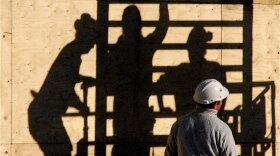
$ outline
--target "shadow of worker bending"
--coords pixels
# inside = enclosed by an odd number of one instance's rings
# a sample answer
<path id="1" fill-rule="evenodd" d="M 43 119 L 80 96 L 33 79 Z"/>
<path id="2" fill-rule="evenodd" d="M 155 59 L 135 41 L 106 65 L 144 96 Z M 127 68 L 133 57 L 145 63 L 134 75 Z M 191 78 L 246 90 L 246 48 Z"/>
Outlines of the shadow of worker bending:
<path id="1" fill-rule="evenodd" d="M 45 156 L 70 156 L 72 149 L 71 143 L 69 137 L 63 124 L 62 117 L 65 113 L 68 107 L 73 107 L 80 111 L 83 114 L 88 113 L 89 109 L 78 97 L 74 89 L 76 83 L 82 82 L 89 85 L 94 82 L 94 78 L 80 75 L 79 70 L 81 63 L 81 56 L 88 53 L 95 44 L 98 34 L 96 30 L 96 21 L 87 13 L 81 15 L 81 19 L 76 20 L 74 25 L 76 30 L 75 39 L 64 47 L 55 60 L 50 69 L 45 79 L 45 80 L 38 93 L 32 90 L 31 93 L 34 98 L 28 109 L 29 129 L 32 136 L 36 140 Z"/>
<path id="2" fill-rule="evenodd" d="M 116 44 L 109 53 L 109 62 L 110 62 L 108 75 L 107 90 L 114 96 L 113 119 L 113 128 L 115 144 L 113 148 L 112 155 L 117 156 L 130 156 L 134 155 L 145 156 L 149 155 L 150 146 L 147 142 L 153 135 L 153 128 L 155 121 L 153 114 L 153 108 L 149 106 L 148 101 L 153 89 L 152 82 L 152 62 L 154 54 L 161 44 L 167 32 L 169 17 L 167 3 L 160 3 L 160 17 L 156 29 L 146 37 L 143 36 L 141 32 L 142 27 L 141 24 L 141 17 L 139 9 L 136 6 L 132 5 L 125 8 L 122 18 L 122 24 L 123 34 L 118 39 Z"/>
<path id="3" fill-rule="evenodd" d="M 160 108 L 162 109 L 164 108 L 163 103 L 163 98 L 162 100 L 164 94 L 170 94 L 175 96 L 176 113 L 177 118 L 191 111 L 195 108 L 195 104 L 192 97 L 196 86 L 203 80 L 212 78 L 216 79 L 220 81 L 223 77 L 221 72 L 222 72 L 220 64 L 216 62 L 207 61 L 205 57 L 206 53 L 207 46 L 207 42 L 212 39 L 212 32 L 206 32 L 204 28 L 199 26 L 195 26 L 190 33 L 187 43 L 188 55 L 190 63 L 183 63 L 169 70 L 165 75 L 161 76 L 157 83 L 159 88 L 158 99 Z"/>

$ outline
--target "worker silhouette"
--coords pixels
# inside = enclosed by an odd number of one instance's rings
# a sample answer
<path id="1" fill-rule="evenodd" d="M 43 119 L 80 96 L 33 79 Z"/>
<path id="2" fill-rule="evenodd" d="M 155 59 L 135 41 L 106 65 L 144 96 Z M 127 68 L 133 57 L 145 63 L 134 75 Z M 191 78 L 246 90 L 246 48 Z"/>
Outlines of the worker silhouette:
<path id="1" fill-rule="evenodd" d="M 30 105 L 28 110 L 29 126 L 30 133 L 37 142 L 45 156 L 56 155 L 70 156 L 72 149 L 71 142 L 63 125 L 62 118 L 69 106 L 73 107 L 80 111 L 83 114 L 88 113 L 89 110 L 87 106 L 83 104 L 77 95 L 74 89 L 76 83 L 81 82 L 87 85 L 90 85 L 94 83 L 94 79 L 90 77 L 80 75 L 79 70 L 81 63 L 81 56 L 88 53 L 95 44 L 98 34 L 96 30 L 96 21 L 87 13 L 81 15 L 81 19 L 75 20 L 75 26 L 76 32 L 75 39 L 64 47 L 59 54 L 52 65 L 47 75 L 43 84 L 38 93 L 32 90 L 31 92 L 34 98 Z"/>
<path id="2" fill-rule="evenodd" d="M 158 96 L 160 108 L 163 108 L 162 97 L 163 94 L 171 94 L 175 95 L 176 113 L 177 117 L 178 117 L 191 111 L 195 106 L 193 103 L 192 98 L 193 92 L 195 88 L 202 80 L 212 78 L 221 81 L 222 76 L 221 71 L 221 67 L 218 63 L 205 60 L 206 49 L 207 47 L 207 42 L 212 39 L 212 32 L 206 32 L 204 28 L 200 26 L 195 26 L 190 33 L 187 43 L 188 56 L 191 63 L 183 63 L 175 67 L 168 72 L 159 79 L 158 84 L 160 89 Z"/>
<path id="3" fill-rule="evenodd" d="M 149 155 L 149 145 L 144 141 L 151 137 L 155 120 L 153 116 L 153 108 L 149 107 L 148 100 L 152 90 L 152 63 L 153 55 L 161 44 L 164 38 L 168 28 L 167 24 L 169 19 L 167 4 L 162 2 L 160 5 L 160 15 L 158 24 L 156 28 L 152 33 L 145 37 L 141 33 L 142 26 L 141 25 L 141 17 L 139 9 L 133 5 L 129 6 L 124 10 L 122 18 L 122 25 L 123 33 L 119 38 L 114 48 L 110 51 L 109 56 L 110 61 L 108 78 L 110 82 L 107 83 L 108 89 L 114 96 L 113 130 L 116 141 L 113 148 L 112 155 L 129 156 L 135 155 L 144 156 Z"/>

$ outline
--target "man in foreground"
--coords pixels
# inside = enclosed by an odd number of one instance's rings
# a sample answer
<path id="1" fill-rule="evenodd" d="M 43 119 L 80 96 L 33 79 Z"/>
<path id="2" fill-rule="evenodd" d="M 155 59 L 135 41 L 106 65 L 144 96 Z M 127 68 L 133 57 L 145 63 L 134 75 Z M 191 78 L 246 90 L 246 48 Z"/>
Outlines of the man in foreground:
<path id="1" fill-rule="evenodd" d="M 222 105 L 222 100 L 226 98 L 229 94 L 228 89 L 221 85 L 217 80 L 213 79 L 208 79 L 201 82 L 197 87 L 194 94 L 193 99 L 196 103 L 196 109 L 190 113 L 180 118 L 173 124 L 167 143 L 165 151 L 165 156 L 218 156 L 236 156 L 235 142 L 231 131 L 227 124 L 225 123 L 217 117 L 217 114 L 220 109 Z"/>

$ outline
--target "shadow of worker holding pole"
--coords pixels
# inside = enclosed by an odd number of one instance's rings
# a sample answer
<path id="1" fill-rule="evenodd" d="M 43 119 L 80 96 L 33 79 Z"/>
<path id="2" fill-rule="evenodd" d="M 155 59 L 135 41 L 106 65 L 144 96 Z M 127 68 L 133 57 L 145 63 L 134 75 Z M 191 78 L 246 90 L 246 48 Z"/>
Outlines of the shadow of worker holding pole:
<path id="1" fill-rule="evenodd" d="M 139 9 L 133 5 L 129 6 L 124 10 L 122 18 L 122 24 L 123 34 L 118 39 L 116 44 L 109 53 L 109 71 L 107 77 L 108 81 L 107 86 L 108 91 L 114 96 L 113 119 L 113 127 L 115 144 L 113 148 L 112 155 L 117 156 L 133 156 L 137 155 L 141 156 L 145 156 L 149 155 L 150 146 L 146 141 L 151 138 L 153 134 L 153 128 L 155 121 L 153 114 L 153 108 L 149 106 L 148 101 L 153 89 L 152 82 L 152 62 L 154 54 L 161 44 L 167 32 L 169 17 L 167 3 L 160 3 L 160 15 L 158 23 L 155 30 L 146 37 L 143 36 L 141 31 L 142 27 L 141 22 L 141 17 Z"/>
<path id="2" fill-rule="evenodd" d="M 85 13 L 81 15 L 81 19 L 76 20 L 74 25 L 76 30 L 75 39 L 64 47 L 55 60 L 50 69 L 41 88 L 38 93 L 32 90 L 31 93 L 34 98 L 28 109 L 29 129 L 32 136 L 36 140 L 45 156 L 71 156 L 72 146 L 69 137 L 63 124 L 62 117 L 65 113 L 68 107 L 73 107 L 79 110 L 82 114 L 86 114 L 89 112 L 89 108 L 80 100 L 74 89 L 76 83 L 82 82 L 85 84 L 89 84 L 95 82 L 94 78 L 83 76 L 79 74 L 79 69 L 82 62 L 81 56 L 88 53 L 94 45 L 98 36 L 96 29 L 96 21 L 88 14 Z"/>

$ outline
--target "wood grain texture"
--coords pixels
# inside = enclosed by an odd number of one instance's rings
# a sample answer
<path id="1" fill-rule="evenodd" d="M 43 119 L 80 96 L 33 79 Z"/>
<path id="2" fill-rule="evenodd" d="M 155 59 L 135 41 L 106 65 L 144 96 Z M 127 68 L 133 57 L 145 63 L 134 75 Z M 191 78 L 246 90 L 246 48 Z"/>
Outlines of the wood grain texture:
<path id="1" fill-rule="evenodd" d="M 280 116 L 279 111 L 280 107 L 280 52 L 280 6 L 271 4 L 279 4 L 279 0 L 256 0 L 252 11 L 245 13 L 253 16 L 253 23 L 246 23 L 242 25 L 244 18 L 244 5 L 200 4 L 170 4 L 168 7 L 171 25 L 168 29 L 162 43 L 154 54 L 152 60 L 152 66 L 156 67 L 153 73 L 153 83 L 157 83 L 167 72 L 173 68 L 181 71 L 165 78 L 170 80 L 165 82 L 185 82 L 175 77 L 186 73 L 186 68 L 190 61 L 189 55 L 191 47 L 186 46 L 193 27 L 203 26 L 200 31 L 212 34 L 205 43 L 213 46 L 206 50 L 205 56 L 206 62 L 212 62 L 225 72 L 225 85 L 229 86 L 232 92 L 226 101 L 225 112 L 231 114 L 224 119 L 234 131 L 237 141 L 242 143 L 262 141 L 266 138 L 271 139 L 271 130 L 274 125 L 276 129 L 276 136 L 275 152 L 271 147 L 265 151 L 264 155 L 270 155 L 274 152 L 278 155 L 280 151 L 279 141 L 280 137 Z M 76 37 L 75 22 L 81 19 L 81 14 L 88 13 L 93 19 L 97 20 L 97 0 L 61 0 L 57 1 L 49 0 L 0 0 L 0 74 L 1 78 L 0 99 L 0 156 L 19 156 L 23 155 L 38 156 L 43 155 L 41 147 L 55 150 L 56 142 L 44 146 L 40 146 L 31 134 L 28 119 L 28 109 L 34 98 L 32 92 L 38 93 L 44 83 L 53 63 L 64 47 Z M 176 106 L 176 91 L 181 90 L 180 85 L 170 84 L 169 92 L 162 95 L 163 107 L 170 108 L 169 113 L 161 112 L 159 106 L 158 92 L 155 88 L 148 99 L 149 106 L 152 106 L 156 121 L 153 128 L 154 135 L 167 135 L 173 122 L 176 118 L 175 110 L 180 108 Z M 107 128 L 106 134 L 108 138 L 114 136 L 114 121 L 112 115 L 114 108 L 114 99 L 112 95 L 108 96 L 106 122 L 102 125 L 96 125 L 96 86 L 88 90 L 87 103 L 92 114 L 88 119 L 88 141 L 94 142 L 97 136 L 95 132 L 98 126 Z M 60 128 L 66 131 L 73 147 L 70 155 L 75 155 L 77 151 L 77 144 L 83 137 L 84 120 L 78 110 L 73 108 L 67 108 L 66 115 L 61 118 L 63 124 Z M 108 29 L 109 44 L 115 44 L 122 33 L 120 22 L 122 18 L 123 11 L 129 4 L 115 4 L 109 4 L 109 18 L 113 26 Z M 141 13 L 145 25 L 142 30 L 144 38 L 157 28 L 151 25 L 159 21 L 159 4 L 136 4 Z M 87 54 L 82 56 L 79 74 L 96 78 L 97 64 L 97 46 L 94 46 Z M 150 155 L 163 155 L 164 145 L 150 148 Z M 252 42 L 245 40 L 243 25 L 252 28 Z M 75 92 L 81 101 L 84 100 L 81 82 L 74 85 Z M 252 43 L 252 54 L 251 59 L 243 59 L 249 50 L 243 50 Z M 251 113 L 246 112 L 240 115 L 246 104 L 251 105 L 255 109 Z M 111 155 L 114 144 L 110 143 L 106 146 L 106 155 Z M 95 147 L 89 145 L 89 155 L 94 155 Z M 251 75 L 252 83 L 246 83 L 246 74 Z M 257 150 L 263 150 L 260 144 L 255 144 L 253 148 Z M 237 145 L 239 155 L 245 149 Z M 252 99 L 246 98 L 249 90 Z M 253 63 L 248 66 L 244 67 L 247 61 Z M 61 147 L 67 147 L 62 142 Z M 271 87 L 274 83 L 276 90 Z M 164 113 L 165 117 L 159 116 Z M 238 24 L 229 26 L 234 23 Z"/>
<path id="2" fill-rule="evenodd" d="M 279 127 L 279 122 L 280 116 L 278 112 L 280 108 L 280 100 L 278 95 L 280 90 L 279 91 L 280 75 L 279 71 L 280 67 L 280 52 L 279 54 L 280 46 L 280 30 L 279 32 L 280 19 L 279 15 L 280 13 L 280 9 L 279 5 L 254 5 L 254 22 L 253 27 L 254 31 L 253 40 L 253 47 L 254 51 L 253 60 L 253 77 L 254 81 L 273 81 L 276 87 L 275 92 L 276 96 L 271 98 L 271 94 L 266 95 L 268 100 L 275 98 L 275 104 L 274 102 L 275 111 L 276 125 L 275 125 L 277 137 L 276 135 L 276 143 L 279 144 L 280 136 L 279 133 L 280 128 Z M 276 154 L 279 150 L 279 145 L 276 148 Z M 268 117 L 271 112 L 267 112 Z M 257 89 L 255 94 L 257 94 Z M 266 108 L 270 106 L 268 105 Z"/>
<path id="3" fill-rule="evenodd" d="M 280 4 L 280 0 L 254 0 L 254 2 L 252 3 L 257 4 L 271 5 L 279 5 Z"/>
<path id="4" fill-rule="evenodd" d="M 12 30 L 11 19 L 12 21 L 11 6 L 11 1 L 9 0 L 5 1 L 1 0 L 0 3 L 0 33 L 1 37 L 0 42 L 0 60 L 1 58 L 0 65 L 0 99 L 0 143 L 5 143 L 3 144 L 11 143 L 11 135 L 10 135 L 12 130 L 11 127 L 11 116 L 12 112 L 11 111 L 11 68 L 12 65 L 11 60 L 11 46 Z"/>
<path id="5" fill-rule="evenodd" d="M 50 0 L 44 1 L 39 0 L 31 1 L 14 0 L 13 3 L 13 33 L 13 70 L 13 120 L 13 142 L 20 143 L 35 143 L 28 129 L 28 116 L 27 111 L 21 111 L 24 110 L 28 110 L 29 105 L 33 98 L 31 91 L 38 92 L 53 62 L 63 48 L 75 38 L 75 21 L 80 20 L 82 14 L 87 13 L 96 20 L 96 14 L 97 10 L 96 5 L 96 1 L 84 0 L 79 1 L 73 0 L 72 1 L 64 0 L 55 2 Z M 89 54 L 82 57 L 83 63 L 80 70 L 80 74 L 95 77 L 95 63 L 96 58 L 95 49 L 93 48 Z M 88 102 L 90 102 L 91 108 L 94 108 L 95 98 L 92 93 L 89 97 Z M 82 98 L 80 85 L 77 85 L 76 90 L 81 94 L 80 98 Z M 73 124 L 73 126 L 78 123 Z"/>
<path id="6" fill-rule="evenodd" d="M 11 150 L 11 144 L 0 144 L 0 155 L 3 156 L 11 156 L 12 155 Z"/>

